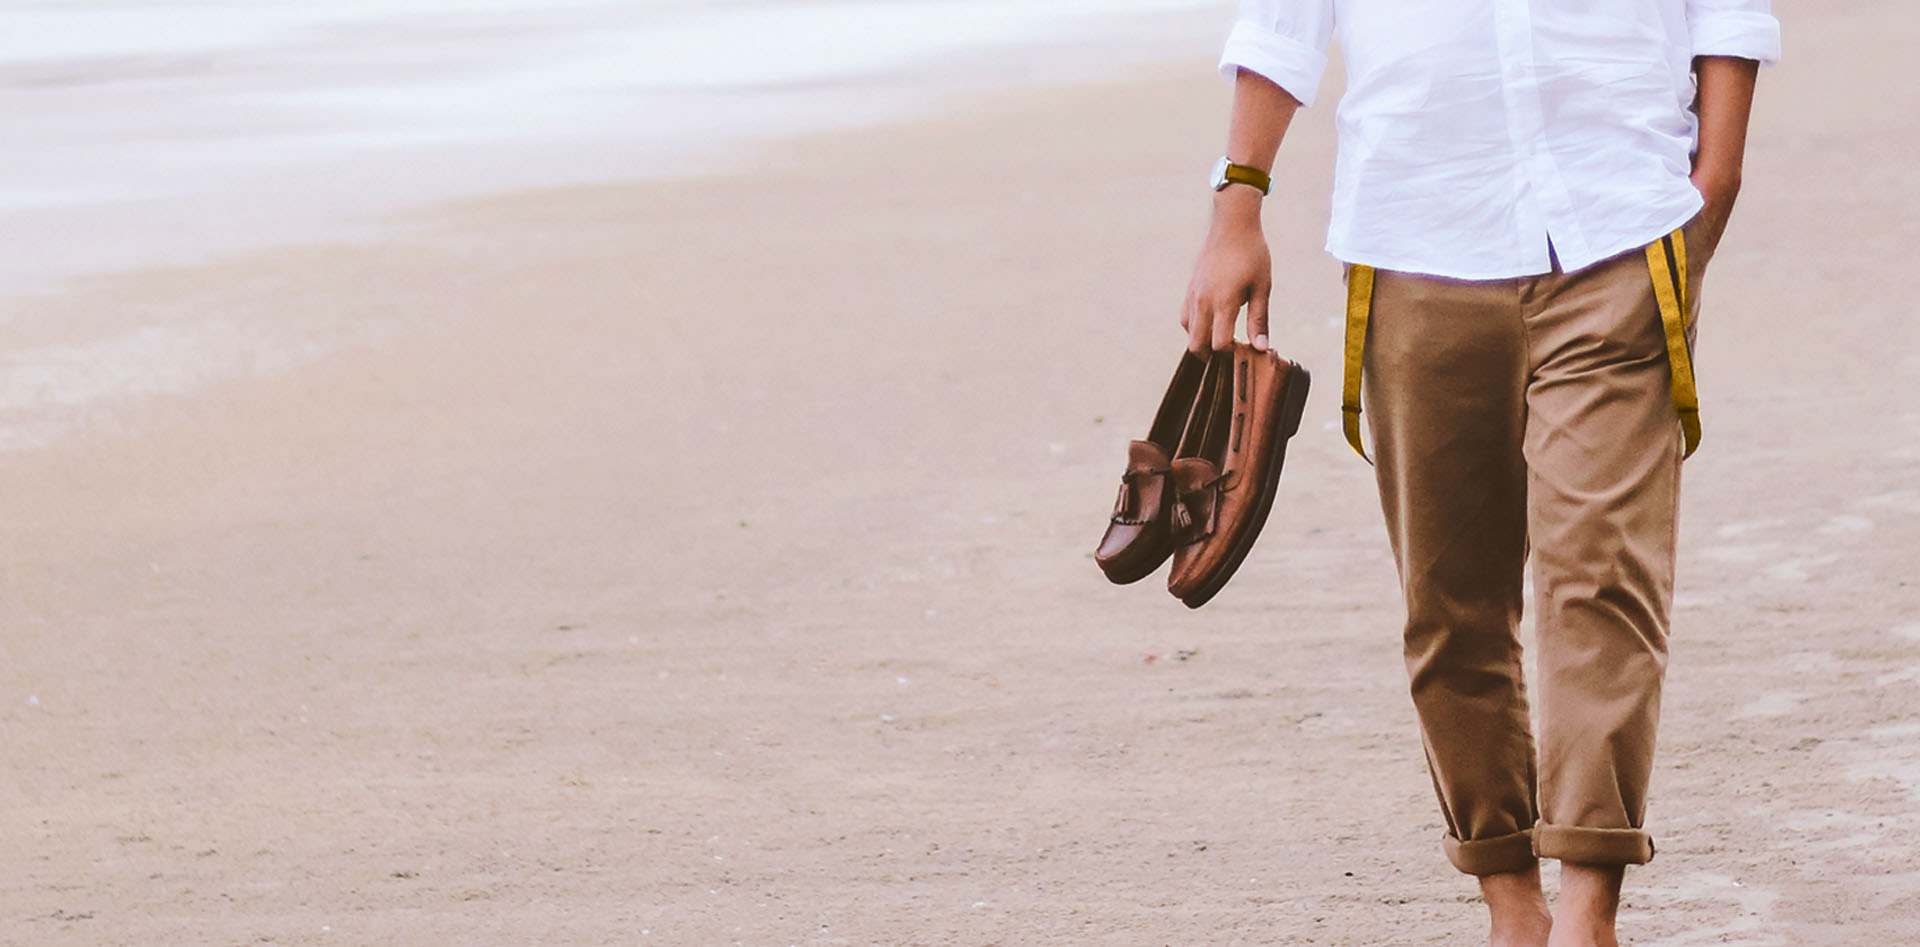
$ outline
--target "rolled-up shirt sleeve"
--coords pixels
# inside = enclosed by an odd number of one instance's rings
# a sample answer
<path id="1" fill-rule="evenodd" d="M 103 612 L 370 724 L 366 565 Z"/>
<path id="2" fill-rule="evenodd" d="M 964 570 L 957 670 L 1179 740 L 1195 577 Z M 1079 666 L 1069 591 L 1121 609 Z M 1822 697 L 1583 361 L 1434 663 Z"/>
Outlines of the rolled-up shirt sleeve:
<path id="1" fill-rule="evenodd" d="M 1696 56 L 1724 56 L 1750 59 L 1769 65 L 1777 62 L 1781 53 L 1780 25 L 1771 12 L 1771 0 L 1686 0 L 1686 16 L 1692 43 L 1692 54 Z"/>
<path id="2" fill-rule="evenodd" d="M 1311 106 L 1328 63 L 1326 53 L 1334 28 L 1334 0 L 1241 0 L 1237 20 L 1227 39 L 1220 62 L 1220 73 L 1231 81 L 1242 68 L 1269 79 L 1305 105 Z"/>

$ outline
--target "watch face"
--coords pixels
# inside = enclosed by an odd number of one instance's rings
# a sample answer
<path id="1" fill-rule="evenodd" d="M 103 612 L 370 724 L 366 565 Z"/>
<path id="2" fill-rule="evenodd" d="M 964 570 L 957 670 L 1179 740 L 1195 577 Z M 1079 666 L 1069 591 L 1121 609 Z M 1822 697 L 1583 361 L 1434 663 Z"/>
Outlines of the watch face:
<path id="1" fill-rule="evenodd" d="M 1226 176 L 1230 163 L 1229 159 L 1223 156 L 1217 160 L 1212 170 L 1210 181 L 1210 185 L 1215 192 L 1224 189 L 1229 183 Z"/>

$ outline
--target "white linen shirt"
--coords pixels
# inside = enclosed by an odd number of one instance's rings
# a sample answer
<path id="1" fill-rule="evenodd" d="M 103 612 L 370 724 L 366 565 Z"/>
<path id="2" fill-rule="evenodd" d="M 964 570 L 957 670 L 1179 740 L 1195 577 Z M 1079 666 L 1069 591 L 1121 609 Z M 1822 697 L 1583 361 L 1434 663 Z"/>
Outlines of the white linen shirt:
<path id="1" fill-rule="evenodd" d="M 1551 272 L 1550 245 L 1564 271 L 1573 271 L 1652 241 L 1692 219 L 1704 202 L 1688 178 L 1697 129 L 1691 61 L 1697 55 L 1733 56 L 1772 63 L 1779 57 L 1779 27 L 1766 0 L 1243 0 L 1219 66 L 1230 80 L 1241 67 L 1272 80 L 1307 106 L 1315 99 L 1332 35 L 1339 33 L 1346 61 L 1347 89 L 1337 112 L 1338 156 L 1327 250 L 1344 262 L 1463 279 L 1497 279 Z"/>

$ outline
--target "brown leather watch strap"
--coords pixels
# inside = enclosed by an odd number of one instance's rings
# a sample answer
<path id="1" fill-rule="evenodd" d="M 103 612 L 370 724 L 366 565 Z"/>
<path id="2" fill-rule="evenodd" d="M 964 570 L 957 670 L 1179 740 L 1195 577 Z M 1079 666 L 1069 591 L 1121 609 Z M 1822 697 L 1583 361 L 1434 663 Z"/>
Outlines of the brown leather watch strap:
<path id="1" fill-rule="evenodd" d="M 1224 170 L 1225 181 L 1230 184 L 1236 183 L 1250 185 L 1259 190 L 1263 195 L 1270 192 L 1271 179 L 1269 174 L 1251 166 L 1229 163 Z"/>

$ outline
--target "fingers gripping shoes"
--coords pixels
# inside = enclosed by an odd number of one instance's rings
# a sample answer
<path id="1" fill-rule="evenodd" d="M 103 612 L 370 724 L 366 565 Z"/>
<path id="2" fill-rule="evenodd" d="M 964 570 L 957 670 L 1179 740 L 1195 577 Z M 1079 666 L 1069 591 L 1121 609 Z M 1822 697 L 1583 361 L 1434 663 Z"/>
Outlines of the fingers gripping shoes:
<path id="1" fill-rule="evenodd" d="M 1174 551 L 1168 518 L 1172 456 L 1193 411 L 1197 397 L 1211 373 L 1211 360 L 1185 352 L 1145 439 L 1130 443 L 1128 464 L 1108 527 L 1095 554 L 1096 563 L 1114 584 L 1128 584 L 1147 577 Z"/>
<path id="2" fill-rule="evenodd" d="M 1194 445 L 1184 440 L 1172 465 L 1174 554 L 1168 590 L 1193 609 L 1208 602 L 1234 574 L 1257 538 L 1269 514 L 1284 461 L 1287 440 L 1297 431 L 1309 384 L 1309 374 L 1297 364 L 1237 342 L 1231 350 L 1216 353 L 1211 374 L 1218 389 L 1209 401 L 1209 414 Z M 1191 424 L 1186 438 L 1196 434 Z"/>

